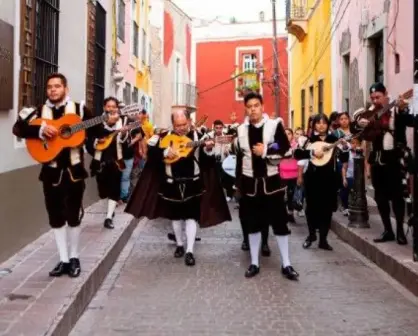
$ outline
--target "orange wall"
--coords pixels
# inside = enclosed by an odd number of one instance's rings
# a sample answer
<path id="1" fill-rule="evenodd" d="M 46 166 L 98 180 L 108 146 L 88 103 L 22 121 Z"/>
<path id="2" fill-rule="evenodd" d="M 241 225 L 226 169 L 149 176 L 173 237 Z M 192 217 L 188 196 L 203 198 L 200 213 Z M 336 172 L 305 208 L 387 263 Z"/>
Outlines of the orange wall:
<path id="1" fill-rule="evenodd" d="M 271 82 L 273 77 L 273 52 L 271 38 L 265 38 L 264 39 L 206 42 L 197 42 L 196 47 L 196 82 L 199 92 L 197 103 L 197 120 L 206 113 L 209 117 L 206 125 L 211 126 L 214 120 L 220 119 L 229 124 L 230 113 L 235 111 L 240 122 L 244 119 L 244 112 L 243 101 L 236 101 L 235 94 L 235 80 L 231 80 L 231 75 L 235 74 L 236 58 L 236 47 L 250 47 L 261 46 L 263 49 L 263 66 L 265 70 L 264 78 Z M 280 117 L 282 117 L 287 125 L 288 121 L 288 84 L 287 75 L 288 63 L 286 47 L 287 47 L 287 38 L 280 38 L 278 42 L 279 61 L 282 72 L 279 70 L 281 87 L 279 99 L 280 99 Z M 271 115 L 274 111 L 274 105 L 273 84 L 263 83 L 263 95 L 265 106 L 265 111 Z"/>

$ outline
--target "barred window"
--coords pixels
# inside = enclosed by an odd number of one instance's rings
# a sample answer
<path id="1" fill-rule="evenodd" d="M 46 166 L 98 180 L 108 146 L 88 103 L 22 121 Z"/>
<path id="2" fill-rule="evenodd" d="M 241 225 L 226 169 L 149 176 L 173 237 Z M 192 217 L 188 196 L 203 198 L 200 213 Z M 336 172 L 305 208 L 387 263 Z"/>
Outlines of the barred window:
<path id="1" fill-rule="evenodd" d="M 117 31 L 117 35 L 124 43 L 125 39 L 125 12 L 126 8 L 124 0 L 118 0 L 118 14 Z"/>

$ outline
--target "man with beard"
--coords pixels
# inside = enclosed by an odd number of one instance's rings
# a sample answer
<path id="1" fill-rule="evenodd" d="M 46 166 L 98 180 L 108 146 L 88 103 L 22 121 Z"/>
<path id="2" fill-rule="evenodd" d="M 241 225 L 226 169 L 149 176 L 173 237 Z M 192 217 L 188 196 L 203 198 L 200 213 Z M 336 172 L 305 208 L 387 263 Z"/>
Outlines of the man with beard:
<path id="1" fill-rule="evenodd" d="M 148 142 L 148 159 L 138 182 L 129 201 L 125 211 L 138 218 L 145 217 L 149 219 L 163 218 L 171 220 L 176 240 L 176 249 L 174 254 L 175 259 L 184 257 L 185 265 L 190 266 L 195 266 L 194 245 L 198 225 L 203 228 L 213 226 L 232 219 L 228 209 L 218 175 L 216 171 L 213 150 L 214 142 L 210 140 L 199 141 L 203 136 L 196 131 L 191 129 L 191 121 L 189 113 L 184 110 L 172 113 L 172 122 L 173 130 L 159 135 L 154 135 Z M 166 138 L 172 135 L 189 138 L 190 142 L 194 141 L 195 148 L 189 156 L 181 158 L 173 147 L 161 148 Z M 187 244 L 185 250 L 182 237 L 183 225 L 185 226 Z M 173 163 L 167 163 L 170 159 Z"/>
<path id="2" fill-rule="evenodd" d="M 48 275 L 56 277 L 66 274 L 72 277 L 79 277 L 81 270 L 79 255 L 79 238 L 81 230 L 80 225 L 83 212 L 82 203 L 85 186 L 85 180 L 88 176 L 84 166 L 84 156 L 83 145 L 72 148 L 65 148 L 53 161 L 43 164 L 39 178 L 43 185 L 46 209 L 48 213 L 49 223 L 54 233 L 60 259 L 59 263 Z M 67 96 L 69 91 L 66 77 L 59 73 L 54 73 L 48 76 L 46 83 L 46 90 L 47 100 L 44 105 L 37 108 L 24 108 L 19 112 L 18 119 L 14 125 L 13 130 L 14 135 L 20 138 L 45 140 L 55 138 L 58 134 L 58 129 L 44 122 L 41 126 L 31 125 L 30 122 L 37 118 L 56 120 L 66 115 L 77 114 L 84 120 L 90 119 L 94 116 L 87 110 L 83 104 L 75 103 Z M 98 136 L 102 131 L 102 126 L 87 128 L 87 137 Z M 69 251 L 67 244 L 67 232 L 69 237 Z M 116 118 L 110 117 L 110 122 Z"/>

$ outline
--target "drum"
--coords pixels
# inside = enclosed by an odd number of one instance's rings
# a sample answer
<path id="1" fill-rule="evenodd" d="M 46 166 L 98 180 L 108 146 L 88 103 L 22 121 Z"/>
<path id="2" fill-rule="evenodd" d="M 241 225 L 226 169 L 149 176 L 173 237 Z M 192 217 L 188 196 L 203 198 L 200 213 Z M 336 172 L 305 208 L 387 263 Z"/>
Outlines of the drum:
<path id="1" fill-rule="evenodd" d="M 228 175 L 234 178 L 235 178 L 236 160 L 236 155 L 230 155 L 223 161 L 222 166 L 222 168 L 225 172 Z"/>

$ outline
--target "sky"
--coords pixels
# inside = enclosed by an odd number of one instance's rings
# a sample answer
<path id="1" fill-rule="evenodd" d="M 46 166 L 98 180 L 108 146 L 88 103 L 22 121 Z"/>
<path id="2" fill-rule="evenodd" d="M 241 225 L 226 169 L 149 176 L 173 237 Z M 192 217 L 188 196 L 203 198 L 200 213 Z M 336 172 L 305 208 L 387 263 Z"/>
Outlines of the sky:
<path id="1" fill-rule="evenodd" d="M 259 12 L 264 10 L 266 21 L 272 18 L 272 9 L 271 0 L 172 0 L 177 5 L 187 14 L 194 19 L 195 24 L 202 20 L 211 21 L 217 19 L 223 22 L 228 22 L 231 17 L 235 17 L 237 21 L 257 21 L 259 17 Z M 278 20 L 285 17 L 285 0 L 277 0 L 276 11 Z"/>

